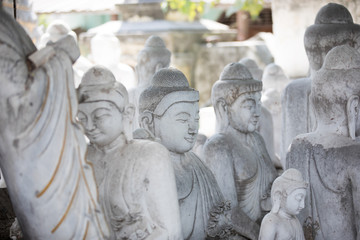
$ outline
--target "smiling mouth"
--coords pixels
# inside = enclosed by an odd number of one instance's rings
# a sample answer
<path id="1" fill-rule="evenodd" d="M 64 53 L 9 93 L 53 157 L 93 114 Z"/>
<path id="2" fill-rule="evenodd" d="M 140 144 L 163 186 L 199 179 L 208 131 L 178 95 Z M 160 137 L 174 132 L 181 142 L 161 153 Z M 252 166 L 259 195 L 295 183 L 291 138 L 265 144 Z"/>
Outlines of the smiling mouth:
<path id="1" fill-rule="evenodd" d="M 184 139 L 190 143 L 194 143 L 195 139 L 194 137 L 185 137 Z"/>

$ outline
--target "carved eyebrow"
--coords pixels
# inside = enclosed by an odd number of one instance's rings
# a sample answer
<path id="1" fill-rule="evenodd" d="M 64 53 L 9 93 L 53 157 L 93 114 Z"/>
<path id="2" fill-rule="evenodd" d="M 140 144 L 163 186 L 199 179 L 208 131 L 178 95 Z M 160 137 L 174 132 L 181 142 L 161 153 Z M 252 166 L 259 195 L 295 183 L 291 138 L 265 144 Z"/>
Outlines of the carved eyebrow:
<path id="1" fill-rule="evenodd" d="M 177 114 L 174 116 L 178 116 L 184 114 L 188 116 L 190 116 L 190 114 L 186 112 L 181 112 Z"/>
<path id="2" fill-rule="evenodd" d="M 99 110 L 111 111 L 111 109 L 103 107 L 99 107 L 101 108 L 97 108 L 92 112 L 95 112 Z"/>

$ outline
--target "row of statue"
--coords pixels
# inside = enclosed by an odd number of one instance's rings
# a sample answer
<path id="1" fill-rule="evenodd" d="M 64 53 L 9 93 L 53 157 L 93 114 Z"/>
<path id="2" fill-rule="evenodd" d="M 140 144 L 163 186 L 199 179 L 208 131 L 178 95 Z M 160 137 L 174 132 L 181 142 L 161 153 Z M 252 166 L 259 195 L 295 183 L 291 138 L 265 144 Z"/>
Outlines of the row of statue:
<path id="1" fill-rule="evenodd" d="M 216 119 L 216 130 L 213 136 L 198 138 L 200 112 L 198 91 L 190 87 L 187 78 L 181 71 L 170 67 L 171 54 L 160 37 L 152 36 L 147 40 L 144 48 L 139 54 L 136 68 L 138 87 L 132 88 L 124 85 L 106 65 L 95 65 L 86 71 L 75 90 L 73 64 L 80 55 L 75 39 L 68 34 L 37 49 L 20 25 L 0 7 L 0 82 L 0 165 L 21 231 L 24 239 L 81 239 L 178 240 L 227 239 L 231 240 L 252 239 L 320 240 L 343 239 L 360 239 L 360 209 L 357 205 L 360 199 L 360 143 L 358 138 L 360 131 L 359 99 L 360 95 L 360 55 L 359 51 L 360 26 L 354 23 L 348 10 L 341 5 L 330 3 L 320 9 L 312 26 L 305 32 L 305 45 L 311 69 L 309 78 L 293 80 L 286 85 L 287 79 L 278 76 L 273 85 L 263 83 L 251 61 L 231 63 L 226 66 L 212 88 L 211 99 Z M 270 76 L 282 71 L 274 63 L 268 70 Z"/>

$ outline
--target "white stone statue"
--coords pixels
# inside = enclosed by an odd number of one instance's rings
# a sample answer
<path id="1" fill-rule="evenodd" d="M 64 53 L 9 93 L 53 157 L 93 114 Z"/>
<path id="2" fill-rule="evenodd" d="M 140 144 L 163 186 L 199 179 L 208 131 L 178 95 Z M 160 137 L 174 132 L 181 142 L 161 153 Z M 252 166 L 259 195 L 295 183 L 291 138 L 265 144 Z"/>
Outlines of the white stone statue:
<path id="1" fill-rule="evenodd" d="M 136 80 L 134 70 L 128 65 L 121 62 L 121 49 L 120 42 L 114 34 L 110 33 L 97 33 L 91 40 L 91 53 L 92 59 L 95 64 L 101 65 L 111 70 L 115 77 L 117 81 L 123 84 L 126 88 L 128 90 L 136 86 Z"/>
<path id="2" fill-rule="evenodd" d="M 253 59 L 245 57 L 246 58 L 242 58 L 239 62 L 240 63 L 246 67 L 254 78 L 255 79 L 259 81 L 261 81 L 263 74 L 263 70 L 259 68 L 257 64 Z"/>
<path id="3" fill-rule="evenodd" d="M 257 239 L 259 229 L 242 225 L 241 211 L 232 212 L 229 203 L 225 201 L 216 181 L 212 173 L 199 158 L 191 150 L 195 143 L 198 131 L 199 111 L 198 103 L 199 99 L 199 92 L 189 87 L 189 84 L 184 74 L 176 69 L 169 68 L 160 70 L 153 76 L 150 87 L 143 91 L 140 97 L 140 124 L 155 140 L 161 142 L 170 152 L 170 156 L 174 168 L 179 202 L 183 236 L 186 239 L 194 240 L 213 239 L 245 239 L 240 236 L 244 236 L 248 239 Z M 237 222 L 230 222 L 237 218 L 241 219 Z"/>
<path id="4" fill-rule="evenodd" d="M 310 77 L 294 80 L 286 86 L 283 93 L 282 104 L 283 117 L 282 118 L 282 134 L 281 161 L 285 162 L 286 153 L 291 142 L 297 135 L 310 132 L 316 126 L 314 114 L 309 99 L 311 88 L 311 79 L 315 73 L 321 68 L 325 57 L 329 50 L 338 45 L 347 44 L 358 49 L 359 45 L 360 26 L 353 23 L 352 17 L 348 10 L 343 6 L 335 3 L 329 3 L 320 9 L 316 17 L 314 25 L 309 26 L 305 32 L 304 41 L 305 48 L 310 64 Z"/>
<path id="5" fill-rule="evenodd" d="M 167 49 L 163 40 L 159 37 L 154 35 L 149 37 L 146 42 L 144 47 L 139 53 L 137 59 L 137 64 L 135 68 L 138 83 L 136 88 L 130 90 L 129 92 L 130 102 L 134 104 L 136 109 L 133 125 L 133 130 L 139 128 L 139 99 L 140 95 L 144 90 L 150 86 L 150 82 L 152 77 L 154 73 L 163 68 L 168 68 L 170 64 L 171 56 L 171 52 Z"/>
<path id="6" fill-rule="evenodd" d="M 239 63 L 231 63 L 226 66 L 221 74 L 220 79 L 213 85 L 211 98 L 214 107 L 217 120 L 217 133 L 210 138 L 204 145 L 204 160 L 215 176 L 225 198 L 231 200 L 232 206 L 239 206 L 247 215 L 251 219 L 249 223 L 260 224 L 262 218 L 265 212 L 270 211 L 270 193 L 271 185 L 277 174 L 274 166 L 266 149 L 264 141 L 260 134 L 256 130 L 260 116 L 262 82 L 255 80 L 245 66 Z"/>
<path id="7" fill-rule="evenodd" d="M 281 167 L 281 165 L 279 161 L 279 157 L 275 154 L 275 145 L 273 121 L 272 115 L 270 111 L 265 106 L 261 106 L 261 115 L 257 129 L 260 134 L 263 138 L 265 142 L 266 147 L 270 157 L 275 165 L 275 166 L 280 167 Z M 253 60 L 249 58 L 242 58 L 239 62 L 247 68 L 255 80 L 261 81 L 262 79 L 263 74 L 263 70 L 258 67 L 257 63 Z"/>
<path id="8" fill-rule="evenodd" d="M 46 30 L 46 31 L 41 37 L 37 46 L 40 49 L 46 46 L 47 43 L 51 41 L 51 42 L 55 42 L 64 37 L 68 35 L 72 36 L 75 40 L 76 42 L 77 40 L 77 36 L 75 32 L 71 30 L 67 23 L 66 23 L 62 20 L 58 19 L 50 23 Z M 86 58 L 80 55 L 79 57 L 73 65 L 75 87 L 77 87 L 80 83 L 81 79 L 83 75 L 93 64 Z"/>
<path id="9" fill-rule="evenodd" d="M 271 63 L 265 67 L 263 76 L 262 80 L 263 84 L 263 88 L 262 101 L 264 107 L 269 110 L 272 116 L 273 121 L 274 145 L 274 150 L 276 155 L 276 159 L 280 160 L 280 153 L 282 133 L 281 134 L 282 124 L 281 93 L 285 87 L 289 82 L 289 80 L 281 68 L 281 67 L 273 63 Z M 275 165 L 280 165 L 281 167 L 285 167 L 285 162 L 279 162 Z"/>
<path id="10" fill-rule="evenodd" d="M 356 140 L 360 132 L 359 104 L 360 92 L 360 55 L 357 50 L 347 45 L 343 45 L 334 48 L 328 52 L 322 67 L 312 78 L 311 97 L 316 117 L 317 125 L 314 132 L 297 136 L 292 143 L 286 159 L 287 168 L 297 168 L 310 185 L 307 194 L 307 198 L 304 209 L 299 215 L 300 222 L 303 226 L 306 239 L 360 239 L 360 223 L 358 217 L 360 213 L 360 186 L 360 164 L 359 160 L 360 152 L 360 142 Z"/>
<path id="11" fill-rule="evenodd" d="M 134 111 L 133 105 L 128 103 L 128 94 L 124 86 L 116 81 L 114 75 L 106 68 L 99 66 L 93 66 L 84 76 L 78 89 L 79 107 L 78 117 L 85 129 L 86 134 L 90 141 L 87 159 L 94 165 L 96 178 L 99 188 L 101 203 L 105 211 L 106 217 L 112 228 L 111 239 L 178 240 L 183 239 L 181 230 L 179 210 L 174 172 L 169 157 L 168 151 L 161 144 L 146 140 L 132 140 L 131 123 Z"/>
<path id="12" fill-rule="evenodd" d="M 302 226 L 296 216 L 304 208 L 307 186 L 308 188 L 308 183 L 304 181 L 300 172 L 295 169 L 288 169 L 279 177 L 273 182 L 271 193 L 272 202 L 273 204 L 271 212 L 266 215 L 262 221 L 259 236 L 259 240 L 305 240 Z"/>
<path id="13" fill-rule="evenodd" d="M 38 51 L 21 26 L 9 15 L 5 13 L 0 4 L 0 78 L 2 82 L 0 90 L 0 165 L 17 218 L 25 239 L 107 239 L 109 232 L 101 207 L 98 203 L 96 186 L 91 165 L 85 160 L 86 144 L 83 133 L 75 118 L 77 111 L 77 100 L 73 80 L 72 64 L 79 55 L 79 50 L 73 38 L 69 36 Z"/>

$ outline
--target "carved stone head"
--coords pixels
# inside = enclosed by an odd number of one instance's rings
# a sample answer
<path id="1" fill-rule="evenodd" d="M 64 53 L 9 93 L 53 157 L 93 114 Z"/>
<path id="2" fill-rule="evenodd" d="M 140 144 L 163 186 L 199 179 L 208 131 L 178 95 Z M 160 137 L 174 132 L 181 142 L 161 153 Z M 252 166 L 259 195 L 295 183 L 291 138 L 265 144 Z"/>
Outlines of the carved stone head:
<path id="1" fill-rule="evenodd" d="M 91 40 L 91 49 L 92 57 L 95 63 L 98 64 L 106 66 L 116 66 L 120 61 L 122 52 L 121 49 L 121 45 L 119 39 L 112 33 L 97 33 Z"/>
<path id="2" fill-rule="evenodd" d="M 359 132 L 359 115 L 358 117 L 359 111 L 358 109 L 360 93 L 360 53 L 353 48 L 347 45 L 344 45 L 333 48 L 327 55 L 323 67 L 316 73 L 313 79 L 311 93 L 311 98 L 314 108 L 318 125 L 327 125 L 328 127 L 333 126 L 340 129 L 342 127 L 347 128 L 348 134 L 351 138 L 355 139 L 355 135 Z"/>
<path id="3" fill-rule="evenodd" d="M 164 41 L 160 37 L 156 36 L 150 36 L 147 40 L 143 49 L 139 52 L 137 60 L 137 65 L 135 68 L 138 80 L 139 85 L 148 85 L 154 73 L 163 68 L 168 68 L 170 64 L 171 53 L 166 47 Z"/>
<path id="4" fill-rule="evenodd" d="M 306 195 L 306 188 L 308 187 L 308 183 L 305 182 L 300 172 L 296 169 L 290 168 L 284 172 L 281 176 L 275 179 L 272 186 L 271 193 L 271 197 L 273 205 L 271 212 L 277 213 L 281 210 L 290 215 L 294 216 L 300 213 L 300 212 L 304 207 L 304 203 Z"/>
<path id="5" fill-rule="evenodd" d="M 231 127 L 241 132 L 246 133 L 253 132 L 256 130 L 260 115 L 261 109 L 261 102 L 260 102 L 262 86 L 262 82 L 254 79 L 246 67 L 239 63 L 231 63 L 226 66 L 220 76 L 220 79 L 213 85 L 211 97 L 217 120 L 217 126 L 218 132 L 224 131 L 227 127 Z"/>
<path id="6" fill-rule="evenodd" d="M 255 79 L 260 81 L 262 80 L 263 72 L 258 66 L 256 62 L 252 59 L 248 58 L 243 58 L 238 62 L 244 65 L 249 71 L 253 77 Z"/>
<path id="7" fill-rule="evenodd" d="M 170 152 L 183 153 L 190 151 L 195 144 L 198 131 L 199 111 L 198 103 L 199 99 L 199 93 L 194 89 L 190 88 L 188 81 L 183 73 L 177 69 L 170 68 L 159 70 L 152 78 L 150 87 L 144 90 L 139 99 L 140 122 L 140 126 L 150 131 Z"/>
<path id="8" fill-rule="evenodd" d="M 322 65 L 326 55 L 333 47 L 345 44 L 348 44 L 354 48 L 358 49 L 360 45 L 360 25 L 354 24 L 350 12 L 342 5 L 334 3 L 329 3 L 320 9 L 316 17 L 314 24 L 307 28 L 304 38 L 304 43 L 311 69 L 311 70 L 316 71 L 320 69 Z"/>
<path id="9" fill-rule="evenodd" d="M 128 101 L 128 94 L 124 86 L 120 83 L 116 81 L 114 75 L 107 69 L 101 66 L 94 66 L 87 71 L 84 75 L 78 89 L 77 88 L 79 105 L 78 118 L 84 127 L 86 136 L 88 137 L 91 143 L 101 147 L 109 145 L 122 134 L 126 135 L 127 140 L 131 140 L 131 135 L 127 132 L 131 124 L 134 111 L 133 106 Z"/>

